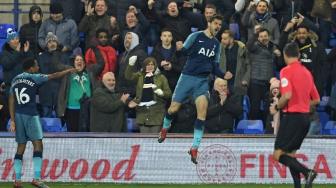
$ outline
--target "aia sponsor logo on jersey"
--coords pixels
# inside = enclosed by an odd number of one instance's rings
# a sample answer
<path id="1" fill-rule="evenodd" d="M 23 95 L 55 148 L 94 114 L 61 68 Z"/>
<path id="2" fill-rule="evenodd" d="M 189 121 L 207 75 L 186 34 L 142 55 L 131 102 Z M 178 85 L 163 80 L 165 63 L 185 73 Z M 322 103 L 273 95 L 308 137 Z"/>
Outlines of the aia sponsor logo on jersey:
<path id="1" fill-rule="evenodd" d="M 210 50 L 210 49 L 201 48 L 198 52 L 198 54 L 201 54 L 210 58 L 214 56 L 215 56 L 215 52 L 214 49 Z"/>

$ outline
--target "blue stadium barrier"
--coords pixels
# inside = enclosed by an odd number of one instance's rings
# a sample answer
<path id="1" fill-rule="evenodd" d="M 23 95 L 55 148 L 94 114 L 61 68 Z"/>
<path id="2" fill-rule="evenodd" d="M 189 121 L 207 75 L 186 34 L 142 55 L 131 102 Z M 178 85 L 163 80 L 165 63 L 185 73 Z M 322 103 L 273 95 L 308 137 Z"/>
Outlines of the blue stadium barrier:
<path id="1" fill-rule="evenodd" d="M 67 132 L 66 126 L 62 126 L 61 120 L 58 118 L 40 118 L 40 120 L 43 132 Z M 10 119 L 7 123 L 7 130 L 9 130 L 10 124 Z"/>
<path id="2" fill-rule="evenodd" d="M 263 122 L 260 120 L 240 120 L 235 131 L 235 133 L 240 134 L 264 134 Z"/>
<path id="3" fill-rule="evenodd" d="M 6 126 L 7 131 L 9 131 L 10 125 L 10 119 L 9 119 Z"/>
<path id="4" fill-rule="evenodd" d="M 323 128 L 324 128 L 326 124 L 330 119 L 330 115 L 326 112 L 325 111 L 321 112 L 318 112 L 319 117 L 322 129 Z"/>
<path id="5" fill-rule="evenodd" d="M 330 33 L 329 46 L 333 48 L 336 47 L 336 34 L 332 32 Z"/>
<path id="6" fill-rule="evenodd" d="M 64 131 L 61 120 L 58 118 L 40 118 L 41 123 L 43 131 L 46 132 L 64 132 Z"/>
<path id="7" fill-rule="evenodd" d="M 229 24 L 229 28 L 234 34 L 234 39 L 236 40 L 240 40 L 240 31 L 238 23 L 231 23 Z"/>
<path id="8" fill-rule="evenodd" d="M 0 65 L 0 85 L 3 80 L 3 67 L 4 66 Z"/>
<path id="9" fill-rule="evenodd" d="M 330 115 L 326 112 L 326 108 L 328 104 L 329 98 L 325 96 L 321 97 L 321 99 L 320 103 L 316 108 L 316 110 L 319 116 L 321 127 L 323 128 L 330 119 Z"/>
<path id="10" fill-rule="evenodd" d="M 321 100 L 319 104 L 318 106 L 317 104 L 316 110 L 319 112 L 325 112 L 327 106 L 329 101 L 329 97 L 327 96 L 323 96 L 322 95 Z"/>
<path id="11" fill-rule="evenodd" d="M 327 135 L 336 135 L 336 121 L 328 121 L 322 129 L 322 134 Z"/>
<path id="12" fill-rule="evenodd" d="M 6 43 L 6 39 L 1 39 L 0 37 L 0 52 L 2 52 L 3 45 Z"/>
<path id="13" fill-rule="evenodd" d="M 249 98 L 246 94 L 243 98 L 243 115 L 242 119 L 247 120 L 248 118 L 249 111 L 250 107 L 250 103 Z"/>
<path id="14" fill-rule="evenodd" d="M 0 38 L 5 39 L 6 39 L 7 35 L 7 29 L 10 28 L 14 28 L 16 31 L 16 26 L 12 24 L 6 23 L 2 24 L 0 24 Z"/>
<path id="15" fill-rule="evenodd" d="M 127 118 L 127 132 L 131 133 L 134 132 L 139 132 L 139 128 L 137 124 L 136 123 L 135 118 Z"/>
<path id="16" fill-rule="evenodd" d="M 79 32 L 79 38 L 81 42 L 85 42 L 85 32 Z"/>
<path id="17" fill-rule="evenodd" d="M 147 49 L 147 54 L 150 55 L 151 55 L 152 51 L 153 53 L 154 48 L 152 46 L 148 46 Z"/>

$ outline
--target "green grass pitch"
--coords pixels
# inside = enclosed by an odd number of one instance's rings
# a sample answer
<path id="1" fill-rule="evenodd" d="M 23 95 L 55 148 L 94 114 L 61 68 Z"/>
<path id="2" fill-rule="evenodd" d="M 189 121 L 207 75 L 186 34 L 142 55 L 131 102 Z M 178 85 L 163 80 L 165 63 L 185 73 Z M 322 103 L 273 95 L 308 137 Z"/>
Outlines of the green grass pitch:
<path id="1" fill-rule="evenodd" d="M 103 183 L 99 184 L 93 183 L 47 183 L 47 185 L 51 188 L 106 188 L 292 188 L 293 186 L 292 184 L 272 185 L 267 185 L 245 184 L 230 184 L 210 185 L 201 184 L 193 185 L 183 185 L 175 184 L 177 185 L 157 184 L 121 184 Z M 314 188 L 335 188 L 336 186 L 335 184 L 331 185 L 313 185 Z M 0 187 L 3 188 L 12 188 L 12 183 L 0 183 Z M 33 186 L 28 183 L 23 183 L 24 188 L 33 188 Z"/>

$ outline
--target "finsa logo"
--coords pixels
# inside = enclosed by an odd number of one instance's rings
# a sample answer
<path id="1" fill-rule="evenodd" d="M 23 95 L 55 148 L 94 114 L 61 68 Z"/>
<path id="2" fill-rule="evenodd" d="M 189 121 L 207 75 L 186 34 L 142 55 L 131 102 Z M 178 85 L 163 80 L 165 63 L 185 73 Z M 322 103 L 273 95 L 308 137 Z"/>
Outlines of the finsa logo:
<path id="1" fill-rule="evenodd" d="M 198 53 L 199 54 L 201 54 L 210 58 L 214 56 L 215 56 L 215 51 L 213 50 L 202 48 L 201 48 Z"/>

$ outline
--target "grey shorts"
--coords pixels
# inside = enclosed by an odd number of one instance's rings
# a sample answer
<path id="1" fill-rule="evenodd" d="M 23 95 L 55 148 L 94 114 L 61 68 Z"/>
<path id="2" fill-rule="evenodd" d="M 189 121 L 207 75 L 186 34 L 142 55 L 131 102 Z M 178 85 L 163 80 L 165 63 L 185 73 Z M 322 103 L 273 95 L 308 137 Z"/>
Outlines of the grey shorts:
<path id="1" fill-rule="evenodd" d="M 16 142 L 19 143 L 25 143 L 28 141 L 30 141 L 41 140 L 43 137 L 42 127 L 39 118 L 39 116 L 34 116 L 22 114 L 15 113 L 16 133 Z"/>

